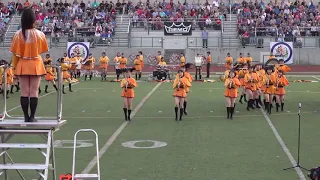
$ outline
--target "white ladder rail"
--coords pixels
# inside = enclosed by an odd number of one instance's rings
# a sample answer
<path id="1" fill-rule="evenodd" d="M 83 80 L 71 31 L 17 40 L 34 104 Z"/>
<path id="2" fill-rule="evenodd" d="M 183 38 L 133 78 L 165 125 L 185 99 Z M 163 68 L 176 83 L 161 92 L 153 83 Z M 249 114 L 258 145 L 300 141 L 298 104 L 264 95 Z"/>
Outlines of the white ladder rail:
<path id="1" fill-rule="evenodd" d="M 74 136 L 74 140 L 73 155 L 72 175 L 72 180 L 75 180 L 79 178 L 82 179 L 93 179 L 100 180 L 100 171 L 99 154 L 99 146 L 98 142 L 99 142 L 98 138 L 98 134 L 92 129 L 81 129 L 77 131 Z M 96 146 L 96 150 L 97 168 L 97 174 L 76 174 L 75 171 L 75 165 L 76 151 L 77 139 L 77 135 L 81 132 L 90 132 L 94 133 L 95 137 Z"/>

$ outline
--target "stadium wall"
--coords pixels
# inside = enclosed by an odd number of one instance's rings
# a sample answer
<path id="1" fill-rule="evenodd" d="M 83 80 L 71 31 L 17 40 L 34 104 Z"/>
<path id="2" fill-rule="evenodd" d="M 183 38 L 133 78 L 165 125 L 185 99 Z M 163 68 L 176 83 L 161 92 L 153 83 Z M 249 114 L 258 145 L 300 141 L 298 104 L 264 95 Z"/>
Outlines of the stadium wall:
<path id="1" fill-rule="evenodd" d="M 204 49 L 202 48 L 188 48 L 184 50 L 186 57 L 187 62 L 193 62 L 194 58 L 197 53 L 202 54 L 206 54 L 207 50 L 211 52 L 214 64 L 223 64 L 227 53 L 229 52 L 234 58 L 236 60 L 240 53 L 244 53 L 245 57 L 247 52 L 249 52 L 253 58 L 253 61 L 260 62 L 261 53 L 268 53 L 270 48 L 258 48 L 249 47 L 245 48 L 237 49 L 213 48 Z M 153 62 L 154 58 L 156 57 L 157 51 L 161 51 L 163 55 L 166 49 L 160 48 L 119 48 L 108 47 L 104 48 L 91 48 L 90 51 L 97 60 L 103 51 L 105 51 L 108 57 L 112 60 L 115 56 L 117 52 L 123 52 L 128 59 L 128 60 L 132 62 L 136 54 L 140 51 L 144 53 L 146 63 L 149 62 Z M 294 48 L 293 51 L 294 64 L 307 65 L 320 65 L 319 48 L 309 48 L 311 49 L 303 48 Z M 62 56 L 67 50 L 66 48 L 51 48 L 49 52 L 53 60 L 56 60 Z M 0 55 L 1 59 L 10 60 L 11 56 L 9 49 L 0 49 Z"/>

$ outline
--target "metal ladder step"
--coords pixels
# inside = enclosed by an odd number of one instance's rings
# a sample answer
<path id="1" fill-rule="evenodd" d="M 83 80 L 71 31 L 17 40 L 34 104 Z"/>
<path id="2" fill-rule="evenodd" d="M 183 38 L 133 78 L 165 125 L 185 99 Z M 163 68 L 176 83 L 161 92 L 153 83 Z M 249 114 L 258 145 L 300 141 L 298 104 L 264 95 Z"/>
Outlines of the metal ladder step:
<path id="1" fill-rule="evenodd" d="M 99 178 L 99 175 L 97 174 L 77 174 L 73 177 L 76 178 L 80 178 L 91 179 L 95 179 Z"/>
<path id="2" fill-rule="evenodd" d="M 49 167 L 44 164 L 33 164 L 16 163 L 12 164 L 0 164 L 0 169 L 5 170 L 42 170 L 49 169 L 47 168 Z"/>
<path id="3" fill-rule="evenodd" d="M 50 147 L 49 145 L 45 144 L 38 144 L 32 143 L 34 144 L 28 143 L 24 144 L 16 143 L 2 143 L 4 144 L 0 144 L 0 148 L 21 148 L 36 149 L 42 149 Z"/>

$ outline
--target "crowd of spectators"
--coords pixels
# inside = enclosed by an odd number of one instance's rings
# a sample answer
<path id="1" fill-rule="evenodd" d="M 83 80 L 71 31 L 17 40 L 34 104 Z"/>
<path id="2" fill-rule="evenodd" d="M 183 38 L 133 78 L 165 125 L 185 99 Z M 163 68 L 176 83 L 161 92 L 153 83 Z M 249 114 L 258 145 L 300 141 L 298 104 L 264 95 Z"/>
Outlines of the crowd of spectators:
<path id="1" fill-rule="evenodd" d="M 75 40 L 78 41 L 85 41 L 84 36 L 90 38 L 86 39 L 92 44 L 108 44 L 112 41 L 112 37 L 115 33 L 114 30 L 116 26 L 116 18 L 118 11 L 117 7 L 112 1 L 108 2 L 103 1 L 99 3 L 95 0 L 93 2 L 87 1 L 88 0 L 79 2 L 76 0 L 72 3 L 64 2 L 55 0 L 52 5 L 50 1 L 45 2 L 41 0 L 37 3 L 35 2 L 31 3 L 26 0 L 23 5 L 25 7 L 31 6 L 35 11 L 37 20 L 36 23 L 37 28 L 45 33 L 45 34 L 53 37 L 52 40 L 57 43 L 62 36 L 66 37 L 67 35 L 69 41 Z M 18 12 L 22 12 L 17 8 Z"/>
<path id="2" fill-rule="evenodd" d="M 221 24 L 223 19 L 225 19 L 228 12 L 228 7 L 223 3 L 219 0 L 215 0 L 212 2 L 208 2 L 208 0 L 203 4 L 197 3 L 194 2 L 190 4 L 186 1 L 183 3 L 163 0 L 162 2 L 156 0 L 152 3 L 148 0 L 144 3 L 140 1 L 135 5 L 128 3 L 127 10 L 132 23 L 132 26 L 149 28 L 149 27 L 153 30 L 158 30 L 162 29 L 165 21 L 174 22 L 192 22 L 193 27 L 199 27 L 203 30 L 203 27 L 217 29 L 217 30 L 221 29 Z"/>
<path id="3" fill-rule="evenodd" d="M 320 3 L 316 4 L 311 1 L 309 2 L 296 0 L 295 2 L 291 2 L 288 0 L 272 0 L 268 3 L 266 3 L 262 0 L 259 3 L 258 0 L 248 2 L 244 0 L 242 3 L 234 4 L 232 8 L 233 13 L 238 13 L 238 29 L 240 37 L 248 39 L 248 43 L 253 44 L 257 42 L 255 37 L 264 36 L 274 36 L 276 41 L 292 41 L 299 45 L 302 43 L 302 36 L 319 36 L 320 14 Z"/>
<path id="4" fill-rule="evenodd" d="M 6 5 L 0 1 L 0 37 L 1 41 L 3 41 L 5 32 L 6 32 L 7 26 L 11 18 L 11 15 L 16 12 L 15 11 L 15 10 L 18 4 L 13 2 L 10 2 Z"/>

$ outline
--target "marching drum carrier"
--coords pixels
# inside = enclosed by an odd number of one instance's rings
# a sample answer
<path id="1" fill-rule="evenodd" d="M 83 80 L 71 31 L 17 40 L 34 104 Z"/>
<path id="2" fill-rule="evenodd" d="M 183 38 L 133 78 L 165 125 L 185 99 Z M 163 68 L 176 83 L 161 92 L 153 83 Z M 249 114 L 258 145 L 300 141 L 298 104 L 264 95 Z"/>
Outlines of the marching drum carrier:
<path id="1" fill-rule="evenodd" d="M 170 74 L 170 70 L 166 67 L 168 66 L 162 66 L 158 65 L 156 69 L 153 72 L 153 79 L 156 80 L 165 80 L 169 79 L 170 80 L 171 78 L 169 72 Z"/>

